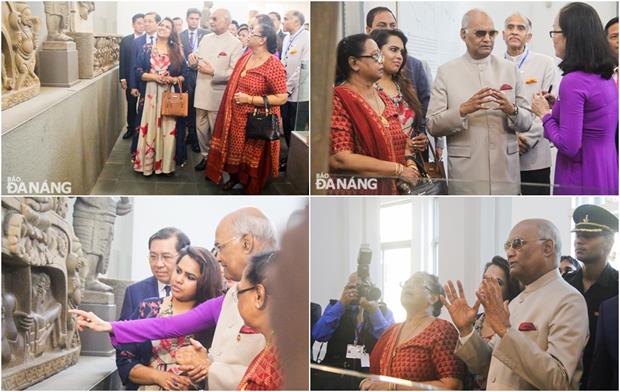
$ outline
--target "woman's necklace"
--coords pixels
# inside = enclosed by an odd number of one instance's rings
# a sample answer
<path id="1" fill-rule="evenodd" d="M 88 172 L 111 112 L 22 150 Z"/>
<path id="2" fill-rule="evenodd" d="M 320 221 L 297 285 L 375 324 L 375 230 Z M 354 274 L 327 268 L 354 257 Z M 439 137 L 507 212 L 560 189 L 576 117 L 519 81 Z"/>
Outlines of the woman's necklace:
<path id="1" fill-rule="evenodd" d="M 254 54 L 252 54 L 246 63 L 242 72 L 241 73 L 241 77 L 246 77 L 248 68 L 251 69 L 256 67 L 255 64 L 264 62 L 262 61 L 268 57 L 264 56 L 260 58 Z M 252 66 L 253 67 L 248 67 L 251 62 Z"/>
<path id="2" fill-rule="evenodd" d="M 377 115 L 381 119 L 382 124 L 385 128 L 389 128 L 389 122 L 383 115 L 381 108 L 381 100 L 379 94 L 373 84 L 372 92 L 374 100 L 374 104 L 370 102 L 370 100 L 365 97 L 361 93 L 354 85 L 347 81 L 346 83 L 350 85 L 352 89 L 365 98 L 366 102 Z"/>

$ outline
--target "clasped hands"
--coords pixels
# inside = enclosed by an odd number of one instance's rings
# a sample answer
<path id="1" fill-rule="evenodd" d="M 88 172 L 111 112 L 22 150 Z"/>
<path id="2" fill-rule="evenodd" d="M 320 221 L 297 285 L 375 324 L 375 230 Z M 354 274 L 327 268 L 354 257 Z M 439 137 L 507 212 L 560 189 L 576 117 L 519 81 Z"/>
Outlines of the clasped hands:
<path id="1" fill-rule="evenodd" d="M 440 300 L 449 312 L 453 322 L 459 331 L 461 337 L 467 336 L 472 332 L 477 313 L 481 304 L 484 306 L 486 322 L 498 336 L 503 337 L 507 332 L 510 327 L 510 314 L 508 306 L 508 301 L 503 301 L 500 286 L 496 279 L 489 278 L 485 278 L 476 292 L 477 299 L 473 306 L 469 306 L 465 297 L 463 286 L 461 282 L 457 280 L 458 294 L 452 281 L 448 281 L 444 286 L 447 298 L 441 294 Z"/>
<path id="2" fill-rule="evenodd" d="M 208 357 L 208 351 L 201 343 L 194 339 L 190 338 L 190 345 L 184 346 L 177 350 L 175 358 L 177 363 L 180 365 L 179 369 L 183 371 L 185 375 L 191 379 L 195 383 L 203 382 L 207 378 L 209 369 L 211 362 Z"/>
<path id="3" fill-rule="evenodd" d="M 463 117 L 467 115 L 478 111 L 479 110 L 500 110 L 508 115 L 514 115 L 517 111 L 516 105 L 512 103 L 502 91 L 488 87 L 486 87 L 477 92 L 465 102 L 460 105 L 459 110 L 461 116 Z M 496 108 L 490 108 L 483 105 L 488 103 L 495 103 L 499 106 Z"/>
<path id="4" fill-rule="evenodd" d="M 214 76 L 214 69 L 212 65 L 208 62 L 200 57 L 195 51 L 188 56 L 188 63 L 191 67 L 195 67 L 199 72 L 210 75 Z"/>

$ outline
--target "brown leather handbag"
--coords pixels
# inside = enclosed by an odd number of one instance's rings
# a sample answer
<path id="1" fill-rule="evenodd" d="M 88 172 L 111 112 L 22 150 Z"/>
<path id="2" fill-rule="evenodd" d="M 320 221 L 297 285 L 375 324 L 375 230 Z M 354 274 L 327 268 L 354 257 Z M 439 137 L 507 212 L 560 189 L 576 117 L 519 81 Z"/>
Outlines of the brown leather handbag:
<path id="1" fill-rule="evenodd" d="M 174 86 L 171 86 L 169 90 L 164 92 L 163 95 L 162 110 L 161 112 L 162 116 L 177 117 L 185 117 L 188 115 L 189 105 L 189 97 L 188 93 L 184 93 L 182 89 L 182 84 L 178 80 L 179 92 L 174 91 Z"/>

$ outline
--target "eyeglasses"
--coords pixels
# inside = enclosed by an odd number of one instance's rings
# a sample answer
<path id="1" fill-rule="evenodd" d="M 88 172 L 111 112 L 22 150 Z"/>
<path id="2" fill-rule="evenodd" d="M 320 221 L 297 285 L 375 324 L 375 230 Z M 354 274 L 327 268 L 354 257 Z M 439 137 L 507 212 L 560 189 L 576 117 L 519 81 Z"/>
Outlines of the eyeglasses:
<path id="1" fill-rule="evenodd" d="M 384 57 L 382 53 L 376 53 L 372 55 L 363 55 L 357 56 L 355 57 L 362 58 L 370 58 L 374 60 L 378 63 L 382 63 L 384 59 Z"/>
<path id="2" fill-rule="evenodd" d="M 249 291 L 254 290 L 258 287 L 257 286 L 253 286 L 248 288 L 240 290 L 237 289 L 236 293 L 237 301 L 238 299 L 240 294 L 242 294 Z"/>
<path id="3" fill-rule="evenodd" d="M 216 242 L 211 250 L 211 254 L 212 253 L 214 257 L 218 255 L 227 244 L 239 238 L 240 237 L 236 236 L 220 244 Z"/>
<path id="4" fill-rule="evenodd" d="M 504 245 L 504 249 L 506 252 L 512 248 L 513 250 L 517 251 L 523 248 L 523 246 L 529 242 L 520 238 L 514 238 L 516 239 L 506 241 Z M 545 241 L 550 239 L 543 238 L 539 238 L 541 239 L 537 239 L 537 241 Z"/>
<path id="5" fill-rule="evenodd" d="M 148 257 L 148 258 L 151 263 L 155 263 L 161 260 L 165 263 L 169 263 L 177 258 L 178 254 L 173 254 L 175 255 L 169 254 L 164 254 L 160 255 L 155 253 L 150 253 Z"/>
<path id="6" fill-rule="evenodd" d="M 554 34 L 561 34 L 564 32 L 560 31 L 549 31 L 549 34 L 550 38 L 553 38 Z"/>
<path id="7" fill-rule="evenodd" d="M 263 37 L 265 36 L 255 33 L 253 30 L 249 32 L 249 37 Z"/>
<path id="8" fill-rule="evenodd" d="M 491 39 L 495 38 L 497 36 L 498 32 L 497 30 L 492 30 L 488 31 L 482 30 L 476 30 L 475 32 L 474 30 L 474 35 L 478 38 L 483 38 L 488 35 Z"/>

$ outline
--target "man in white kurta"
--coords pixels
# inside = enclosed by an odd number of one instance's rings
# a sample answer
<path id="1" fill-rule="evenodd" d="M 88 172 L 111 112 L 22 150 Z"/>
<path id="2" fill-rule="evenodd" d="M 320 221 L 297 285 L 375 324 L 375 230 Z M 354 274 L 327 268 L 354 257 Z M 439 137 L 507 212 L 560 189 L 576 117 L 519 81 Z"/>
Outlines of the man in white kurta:
<path id="1" fill-rule="evenodd" d="M 285 37 L 283 43 L 281 57 L 281 61 L 286 70 L 288 99 L 286 103 L 282 108 L 284 134 L 286 142 L 290 145 L 291 132 L 296 129 L 295 124 L 298 116 L 304 116 L 302 122 L 307 122 L 309 102 L 308 89 L 300 85 L 304 80 L 300 78 L 302 71 L 302 66 L 307 68 L 309 64 L 310 44 L 310 33 L 303 28 L 305 20 L 304 15 L 298 11 L 293 10 L 287 12 L 284 17 L 284 21 L 283 25 L 284 31 L 288 33 Z"/>
<path id="2" fill-rule="evenodd" d="M 551 57 L 534 52 L 527 46 L 532 38 L 532 28 L 531 21 L 526 17 L 518 13 L 514 13 L 506 18 L 502 34 L 507 48 L 504 59 L 516 64 L 524 84 L 524 94 L 529 106 L 533 95 L 541 91 L 550 92 L 551 87 L 559 88 L 559 74 L 558 69 Z M 525 184 L 521 186 L 521 194 L 550 194 L 551 155 L 549 141 L 543 137 L 544 129 L 541 121 L 536 116 L 530 130 L 526 132 L 516 129 L 520 154 L 521 182 Z"/>
<path id="3" fill-rule="evenodd" d="M 511 274 L 525 285 L 525 289 L 506 306 L 503 301 L 498 281 L 490 278 L 482 283 L 476 294 L 479 302 L 471 308 L 466 303 L 460 283 L 458 295 L 451 281 L 445 287 L 449 302 L 442 298 L 460 335 L 455 352 L 456 356 L 463 360 L 472 373 L 487 377 L 486 390 L 558 390 L 579 389 L 579 381 L 583 372 L 582 356 L 589 334 L 586 302 L 578 291 L 564 281 L 558 270 L 561 249 L 560 232 L 551 222 L 540 219 L 530 219 L 518 223 L 512 230 L 505 246 Z M 488 344 L 472 327 L 480 303 L 484 306 L 485 320 L 495 334 Z"/>
<path id="4" fill-rule="evenodd" d="M 231 20 L 231 15 L 227 9 L 217 9 L 210 16 L 209 22 L 212 33 L 205 36 L 200 42 L 197 52 L 190 55 L 188 59 L 190 66 L 196 66 L 198 70 L 194 103 L 196 110 L 196 128 L 202 159 L 195 168 L 198 172 L 205 169 L 212 134 L 220 104 L 229 79 L 236 63 L 242 54 L 241 42 L 228 31 Z"/>
<path id="5" fill-rule="evenodd" d="M 491 54 L 497 32 L 490 17 L 484 11 L 472 10 L 465 14 L 460 33 L 461 39 L 466 43 L 467 51 L 463 56 L 440 66 L 433 86 L 427 114 L 427 125 L 431 134 L 437 137 L 446 136 L 447 144 L 449 190 L 451 194 L 519 194 L 520 173 L 518 147 L 515 129 L 526 131 L 530 128 L 533 118 L 524 95 L 523 84 L 516 65 Z"/>

